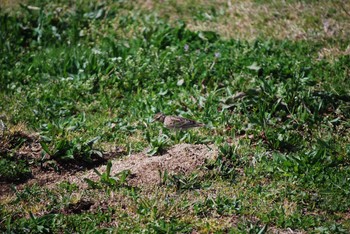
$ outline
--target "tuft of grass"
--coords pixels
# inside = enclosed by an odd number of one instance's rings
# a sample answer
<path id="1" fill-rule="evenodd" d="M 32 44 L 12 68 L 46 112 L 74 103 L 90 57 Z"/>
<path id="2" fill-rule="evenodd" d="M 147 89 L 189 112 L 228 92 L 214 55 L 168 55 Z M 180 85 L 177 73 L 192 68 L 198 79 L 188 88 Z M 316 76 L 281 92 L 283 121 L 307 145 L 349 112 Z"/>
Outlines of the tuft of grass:
<path id="1" fill-rule="evenodd" d="M 96 182 L 86 178 L 83 180 L 92 188 L 97 188 L 102 189 L 100 188 L 105 188 L 108 190 L 112 190 L 117 189 L 121 187 L 129 187 L 127 184 L 127 179 L 130 175 L 131 174 L 129 170 L 126 170 L 121 172 L 116 175 L 111 175 L 111 172 L 112 162 L 110 161 L 109 160 L 106 166 L 106 172 L 102 173 L 101 173 L 95 169 L 94 170 L 96 174 L 100 177 L 100 181 Z"/>

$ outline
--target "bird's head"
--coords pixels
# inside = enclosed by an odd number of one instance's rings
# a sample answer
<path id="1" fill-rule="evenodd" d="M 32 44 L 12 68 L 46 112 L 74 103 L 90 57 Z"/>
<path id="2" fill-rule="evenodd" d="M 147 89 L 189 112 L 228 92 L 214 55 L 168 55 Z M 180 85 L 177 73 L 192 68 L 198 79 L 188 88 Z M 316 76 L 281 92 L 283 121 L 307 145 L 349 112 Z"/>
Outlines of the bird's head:
<path id="1" fill-rule="evenodd" d="M 164 122 L 165 117 L 167 117 L 162 113 L 160 112 L 156 114 L 153 119 L 154 119 L 154 121 Z"/>

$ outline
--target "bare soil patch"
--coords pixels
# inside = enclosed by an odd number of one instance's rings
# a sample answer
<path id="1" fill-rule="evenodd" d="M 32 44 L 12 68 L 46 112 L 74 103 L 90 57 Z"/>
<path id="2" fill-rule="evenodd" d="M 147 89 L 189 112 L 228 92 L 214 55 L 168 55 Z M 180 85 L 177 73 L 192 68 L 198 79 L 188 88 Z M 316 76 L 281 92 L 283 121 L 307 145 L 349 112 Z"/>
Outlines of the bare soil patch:
<path id="1" fill-rule="evenodd" d="M 117 174 L 125 170 L 130 170 L 132 177 L 131 175 L 127 183 L 131 186 L 144 186 L 157 184 L 161 180 L 160 175 L 167 171 L 169 175 L 176 174 L 182 174 L 186 175 L 196 170 L 208 160 L 216 158 L 218 152 L 216 147 L 212 145 L 208 146 L 201 144 L 197 145 L 185 144 L 179 144 L 170 148 L 164 154 L 156 156 L 149 156 L 145 153 L 146 151 L 131 155 L 121 159 L 116 159 L 112 161 L 111 175 Z M 88 171 L 75 174 L 62 179 L 71 183 L 76 183 L 79 187 L 86 188 L 87 184 L 84 180 L 85 178 L 90 180 L 99 181 L 99 176 L 92 170 L 88 170 Z M 106 172 L 106 165 L 95 168 L 101 173 Z M 58 180 L 55 184 L 59 182 Z"/>
<path id="2" fill-rule="evenodd" d="M 15 182 L 4 180 L 0 181 L 0 196 L 10 195 L 11 191 L 11 185 L 16 185 L 19 191 L 28 185 L 37 184 L 50 187 L 64 181 L 75 183 L 80 187 L 85 188 L 88 186 L 84 179 L 88 179 L 98 181 L 99 177 L 94 170 L 95 168 L 101 173 L 105 172 L 106 167 L 105 163 L 109 160 L 114 158 L 112 164 L 111 175 L 117 174 L 125 170 L 130 170 L 131 174 L 128 181 L 129 186 L 139 186 L 156 184 L 161 181 L 160 175 L 166 172 L 170 175 L 175 174 L 189 174 L 204 164 L 207 160 L 216 158 L 217 154 L 217 148 L 213 145 L 200 145 L 182 144 L 176 145 L 167 150 L 163 155 L 151 156 L 147 155 L 147 149 L 142 152 L 127 156 L 121 159 L 117 157 L 124 153 L 118 151 L 105 153 L 102 160 L 97 160 L 95 164 L 85 165 L 80 165 L 81 167 L 74 167 L 54 162 L 58 169 L 49 164 L 52 160 L 44 162 L 41 159 L 43 150 L 40 144 L 40 140 L 38 136 L 18 132 L 10 136 L 11 141 L 3 140 L 1 148 L 3 154 L 11 152 L 18 158 L 25 159 L 30 166 L 30 174 L 26 177 Z M 14 148 L 19 139 L 24 140 L 23 144 L 19 148 Z"/>

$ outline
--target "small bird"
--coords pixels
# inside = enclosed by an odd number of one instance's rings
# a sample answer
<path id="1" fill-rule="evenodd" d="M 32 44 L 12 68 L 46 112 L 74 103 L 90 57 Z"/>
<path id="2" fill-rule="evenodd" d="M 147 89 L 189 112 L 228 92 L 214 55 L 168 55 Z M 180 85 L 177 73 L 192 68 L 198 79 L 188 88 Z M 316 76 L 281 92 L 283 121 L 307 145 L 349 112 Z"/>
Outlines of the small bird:
<path id="1" fill-rule="evenodd" d="M 157 121 L 162 122 L 166 128 L 170 129 L 181 130 L 185 130 L 190 128 L 201 127 L 205 126 L 205 124 L 196 122 L 196 121 L 188 119 L 182 117 L 174 116 L 166 116 L 166 115 L 162 113 L 158 113 L 154 116 L 154 120 Z"/>

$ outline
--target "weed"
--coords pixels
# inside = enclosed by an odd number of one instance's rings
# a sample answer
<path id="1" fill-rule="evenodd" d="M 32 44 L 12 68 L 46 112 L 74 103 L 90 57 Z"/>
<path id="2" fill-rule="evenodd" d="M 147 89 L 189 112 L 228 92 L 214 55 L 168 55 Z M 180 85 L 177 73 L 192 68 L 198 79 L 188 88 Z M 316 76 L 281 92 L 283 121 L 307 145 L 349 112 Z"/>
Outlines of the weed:
<path id="1" fill-rule="evenodd" d="M 234 146 L 231 146 L 226 143 L 219 147 L 219 154 L 215 161 L 209 162 L 207 163 L 206 168 L 213 171 L 212 172 L 212 173 L 215 179 L 215 177 L 220 177 L 233 183 L 238 175 L 237 168 L 245 164 L 242 163 L 244 162 L 240 162 L 239 155 L 235 152 L 236 150 Z"/>
<path id="2" fill-rule="evenodd" d="M 96 182 L 86 178 L 84 179 L 87 184 L 92 188 L 96 189 L 97 188 L 99 189 L 104 188 L 108 191 L 110 190 L 114 190 L 118 189 L 122 187 L 129 187 L 127 183 L 127 179 L 130 175 L 130 171 L 123 171 L 119 173 L 114 176 L 111 176 L 112 161 L 108 161 L 106 168 L 106 171 L 102 174 L 95 169 L 94 170 L 96 174 L 100 177 L 100 181 Z"/>
<path id="3" fill-rule="evenodd" d="M 150 137 L 149 132 L 147 132 L 146 135 L 147 139 L 150 144 L 150 146 L 147 152 L 147 154 L 149 154 L 151 156 L 158 154 L 162 154 L 166 151 L 166 147 L 169 146 L 169 140 L 167 135 L 159 135 L 156 137 Z"/>
<path id="4" fill-rule="evenodd" d="M 188 176 L 180 174 L 178 175 L 170 175 L 168 178 L 168 186 L 175 186 L 176 190 L 179 191 L 190 190 L 202 188 L 202 183 L 199 179 L 198 174 L 194 173 Z"/>
<path id="5" fill-rule="evenodd" d="M 196 202 L 193 206 L 193 208 L 196 214 L 201 216 L 202 217 L 206 217 L 212 215 L 213 215 L 213 211 L 220 215 L 231 215 L 237 213 L 239 213 L 240 208 L 240 204 L 238 200 L 229 198 L 220 195 L 215 198 L 211 197 L 207 197 L 204 201 L 205 202 Z"/>
<path id="6" fill-rule="evenodd" d="M 101 151 L 93 149 L 93 144 L 100 138 L 98 137 L 93 139 L 85 142 L 81 142 L 81 139 L 76 139 L 72 141 L 69 141 L 65 139 L 60 140 L 56 141 L 53 150 L 49 150 L 49 148 L 43 140 L 41 143 L 43 150 L 51 156 L 51 159 L 53 159 L 59 163 L 63 164 L 65 163 L 69 164 L 69 163 L 73 164 L 82 165 L 87 164 L 85 165 L 90 165 L 94 162 L 99 161 L 104 161 L 103 156 Z"/>

